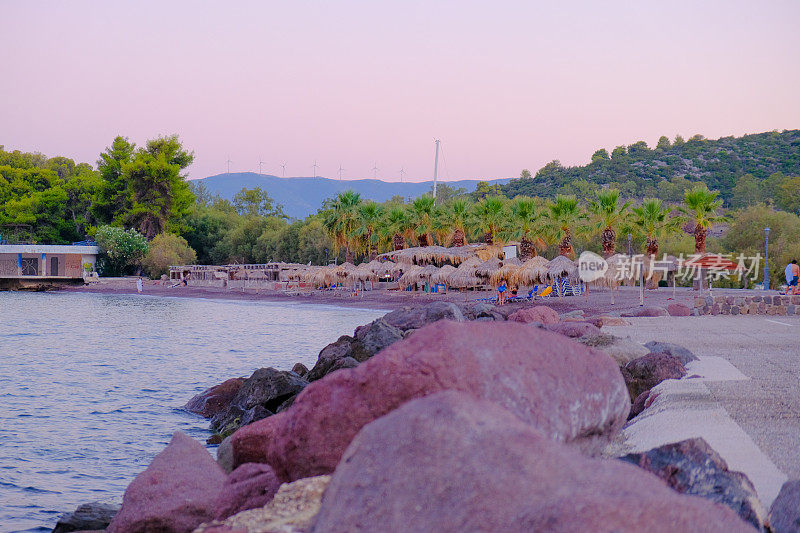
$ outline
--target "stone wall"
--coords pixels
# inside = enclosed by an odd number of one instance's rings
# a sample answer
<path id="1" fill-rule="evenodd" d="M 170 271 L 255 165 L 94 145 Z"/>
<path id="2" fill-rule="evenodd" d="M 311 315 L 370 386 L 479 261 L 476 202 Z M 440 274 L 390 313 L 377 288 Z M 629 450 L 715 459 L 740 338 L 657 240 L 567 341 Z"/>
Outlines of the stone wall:
<path id="1" fill-rule="evenodd" d="M 800 295 L 789 296 L 777 295 L 766 295 L 762 296 L 716 296 L 696 297 L 694 303 L 694 315 L 742 315 L 747 314 L 770 315 L 791 315 L 800 314 Z"/>

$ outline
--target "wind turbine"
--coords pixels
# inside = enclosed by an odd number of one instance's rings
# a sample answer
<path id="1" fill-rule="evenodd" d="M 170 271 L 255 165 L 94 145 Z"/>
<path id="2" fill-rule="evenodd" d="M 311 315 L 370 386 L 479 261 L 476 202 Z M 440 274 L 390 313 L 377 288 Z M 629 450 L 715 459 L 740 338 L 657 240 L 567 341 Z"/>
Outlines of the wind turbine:
<path id="1" fill-rule="evenodd" d="M 373 175 L 374 179 L 377 179 L 377 171 L 379 170 L 377 166 L 377 164 L 375 161 L 373 168 L 372 167 Z"/>
<path id="2" fill-rule="evenodd" d="M 282 167 L 282 177 L 285 177 L 285 175 L 286 161 L 282 162 L 280 166 Z"/>
<path id="3" fill-rule="evenodd" d="M 403 182 L 403 179 L 406 172 L 405 173 L 404 167 L 401 167 L 400 171 L 401 183 Z"/>
<path id="4" fill-rule="evenodd" d="M 262 173 L 262 166 L 264 162 L 263 162 L 261 158 L 259 158 L 259 175 L 263 174 Z"/>
<path id="5" fill-rule="evenodd" d="M 228 156 L 226 163 L 227 163 L 227 173 L 230 174 L 230 165 L 232 162 Z"/>
<path id="6" fill-rule="evenodd" d="M 314 176 L 312 177 L 316 178 L 317 177 L 316 173 L 316 169 L 317 169 L 319 165 L 317 164 L 317 160 L 315 159 L 314 163 L 312 166 L 314 170 Z"/>
<path id="7" fill-rule="evenodd" d="M 342 171 L 344 170 L 340 163 L 340 166 L 338 170 L 339 179 L 341 182 L 342 178 Z"/>

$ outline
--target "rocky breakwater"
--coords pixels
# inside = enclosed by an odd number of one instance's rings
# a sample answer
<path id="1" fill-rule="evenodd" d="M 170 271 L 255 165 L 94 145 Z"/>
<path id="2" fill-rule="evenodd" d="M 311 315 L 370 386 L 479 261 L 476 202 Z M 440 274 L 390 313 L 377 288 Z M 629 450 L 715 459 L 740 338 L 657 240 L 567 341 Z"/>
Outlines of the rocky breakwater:
<path id="1" fill-rule="evenodd" d="M 753 530 L 726 507 L 703 499 L 677 493 L 646 471 L 618 461 L 594 459 L 548 437 L 534 424 L 527 423 L 497 403 L 481 400 L 464 392 L 446 391 L 410 402 L 365 426 L 349 446 L 331 478 L 312 532 L 396 531 L 443 532 L 480 531 L 526 532 L 543 531 L 672 532 L 676 531 L 743 532 Z"/>
<path id="2" fill-rule="evenodd" d="M 406 339 L 392 345 L 356 368 L 337 371 L 306 387 L 289 410 L 242 428 L 219 448 L 220 463 L 229 470 L 248 462 L 269 463 L 281 478 L 288 481 L 332 472 L 349 444 L 362 427 L 408 401 L 444 390 L 460 390 L 478 398 L 499 404 L 555 441 L 571 445 L 588 453 L 598 453 L 613 435 L 621 429 L 629 412 L 630 401 L 622 376 L 613 361 L 600 352 L 585 347 L 562 336 L 523 324 L 507 322 L 496 323 L 440 321 L 422 328 Z"/>
<path id="3" fill-rule="evenodd" d="M 598 456 L 619 434 L 630 409 L 632 380 L 624 380 L 625 367 L 634 361 L 641 388 L 666 376 L 661 366 L 648 364 L 650 351 L 680 360 L 689 356 L 674 345 L 645 346 L 598 332 L 602 322 L 587 322 L 576 316 L 563 317 L 543 306 L 512 313 L 485 303 L 461 306 L 437 301 L 421 308 L 396 310 L 325 347 L 311 371 L 298 366 L 291 372 L 262 368 L 247 379 L 237 378 L 205 391 L 186 406 L 235 432 L 220 445 L 216 463 L 200 444 L 180 433 L 130 485 L 109 531 L 292 532 L 319 531 L 578 531 L 751 531 L 731 510 L 687 482 L 669 485 L 656 477 L 672 471 L 668 463 L 651 469 L 649 459 L 628 458 L 638 466 Z"/>

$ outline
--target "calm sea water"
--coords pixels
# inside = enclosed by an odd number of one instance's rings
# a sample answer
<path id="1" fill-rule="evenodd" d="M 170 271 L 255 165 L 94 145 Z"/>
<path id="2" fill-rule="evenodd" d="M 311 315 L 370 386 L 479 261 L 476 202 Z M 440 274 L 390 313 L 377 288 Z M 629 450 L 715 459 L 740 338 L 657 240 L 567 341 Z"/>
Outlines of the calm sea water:
<path id="1" fill-rule="evenodd" d="M 74 510 L 80 503 L 97 500 L 118 503 L 128 483 L 162 450 L 175 430 L 181 430 L 203 442 L 209 436 L 207 421 L 180 409 L 195 394 L 230 377 L 246 376 L 259 367 L 290 369 L 296 361 L 312 366 L 322 346 L 385 313 L 377 311 L 304 304 L 102 295 L 69 293 L 0 293 L 0 531 L 46 531 L 52 528 L 61 512 Z"/>

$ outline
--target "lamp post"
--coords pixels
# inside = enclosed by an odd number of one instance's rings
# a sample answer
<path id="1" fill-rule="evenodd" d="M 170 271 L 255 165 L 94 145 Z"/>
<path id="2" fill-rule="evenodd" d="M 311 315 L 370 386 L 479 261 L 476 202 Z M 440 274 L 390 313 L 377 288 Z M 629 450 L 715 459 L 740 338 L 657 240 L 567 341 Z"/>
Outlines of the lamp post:
<path id="1" fill-rule="evenodd" d="M 764 230 L 765 232 L 765 255 L 764 278 L 764 291 L 769 289 L 768 258 L 768 250 L 769 236 L 770 228 L 766 226 Z"/>

